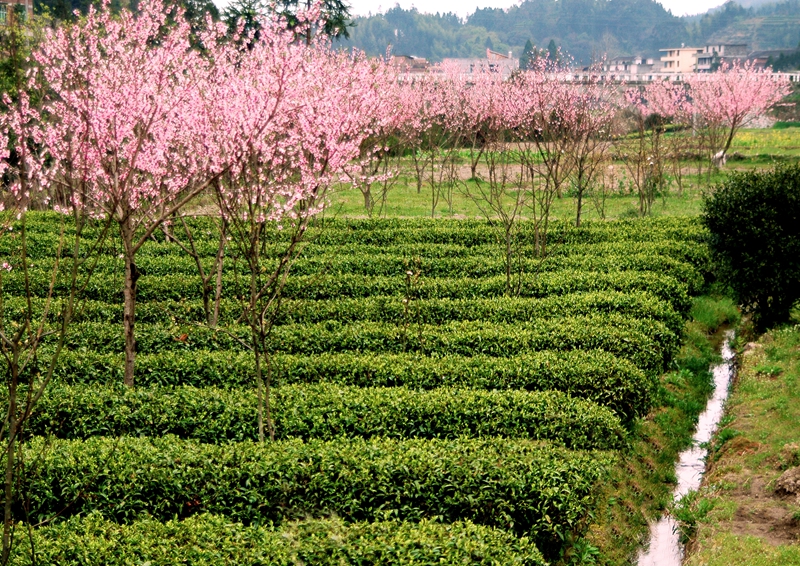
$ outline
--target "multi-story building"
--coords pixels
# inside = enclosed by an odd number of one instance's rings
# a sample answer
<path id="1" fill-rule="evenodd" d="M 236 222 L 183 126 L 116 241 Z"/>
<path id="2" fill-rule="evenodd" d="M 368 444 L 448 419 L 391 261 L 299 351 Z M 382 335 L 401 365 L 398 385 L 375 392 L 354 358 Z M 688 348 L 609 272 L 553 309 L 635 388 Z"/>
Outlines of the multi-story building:
<path id="1" fill-rule="evenodd" d="M 715 45 L 706 45 L 701 52 L 693 55 L 695 62 L 694 68 L 695 72 L 711 72 L 715 70 L 724 62 L 732 63 L 733 61 L 746 59 L 748 55 L 748 44 L 717 44 Z"/>
<path id="2" fill-rule="evenodd" d="M 626 57 L 618 57 L 608 60 L 604 66 L 604 72 L 623 75 L 640 75 L 656 73 L 661 71 L 662 63 L 656 59 L 639 56 L 628 56 Z"/>
<path id="3" fill-rule="evenodd" d="M 447 58 L 443 59 L 443 65 L 456 68 L 463 74 L 467 75 L 486 71 L 498 73 L 504 78 L 508 78 L 513 72 L 519 68 L 519 59 L 514 57 L 511 51 L 508 55 L 487 49 L 485 59 L 477 58 Z"/>
<path id="4" fill-rule="evenodd" d="M 427 73 L 430 68 L 429 62 L 424 58 L 414 56 L 402 55 L 392 55 L 389 60 L 390 67 L 397 73 L 408 75 L 415 75 Z"/>
<path id="5" fill-rule="evenodd" d="M 661 58 L 662 66 L 661 72 L 666 73 L 689 73 L 694 71 L 696 58 L 694 56 L 703 52 L 703 48 L 697 47 L 686 47 L 682 45 L 680 48 L 676 48 L 660 49 L 659 51 L 665 53 Z"/>

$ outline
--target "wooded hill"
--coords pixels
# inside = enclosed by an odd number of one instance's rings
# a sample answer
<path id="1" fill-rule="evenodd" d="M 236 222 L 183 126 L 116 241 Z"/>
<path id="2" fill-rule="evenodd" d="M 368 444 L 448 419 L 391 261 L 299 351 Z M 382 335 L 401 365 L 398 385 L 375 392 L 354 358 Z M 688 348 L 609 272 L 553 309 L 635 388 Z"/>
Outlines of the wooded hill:
<path id="1" fill-rule="evenodd" d="M 434 61 L 447 57 L 484 57 L 487 48 L 520 56 L 528 40 L 543 48 L 553 41 L 578 62 L 588 63 L 606 53 L 609 57 L 640 54 L 657 57 L 659 48 L 681 45 L 727 42 L 748 43 L 751 50 L 794 49 L 800 40 L 800 0 L 794 0 L 746 8 L 732 1 L 701 16 L 676 17 L 654 0 L 524 0 L 521 4 L 507 9 L 479 9 L 464 21 L 453 14 L 421 14 L 416 9 L 406 10 L 397 6 L 382 14 L 355 18 L 350 40 L 345 45 L 358 47 L 371 55 L 383 54 L 391 44 L 393 53 L 424 57 Z"/>

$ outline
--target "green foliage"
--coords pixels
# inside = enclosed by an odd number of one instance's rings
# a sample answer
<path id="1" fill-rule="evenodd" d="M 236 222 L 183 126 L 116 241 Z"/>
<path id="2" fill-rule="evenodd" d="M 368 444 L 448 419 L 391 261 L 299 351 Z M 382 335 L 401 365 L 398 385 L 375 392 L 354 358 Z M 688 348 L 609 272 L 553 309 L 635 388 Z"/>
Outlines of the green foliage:
<path id="1" fill-rule="evenodd" d="M 788 320 L 792 305 L 800 296 L 800 166 L 792 165 L 765 172 L 735 173 L 705 198 L 703 219 L 710 232 L 710 246 L 718 263 L 721 277 L 736 293 L 745 310 L 753 313 L 756 327 L 763 329 Z"/>
<path id="2" fill-rule="evenodd" d="M 595 450 L 616 450 L 627 463 L 650 414 L 671 432 L 705 400 L 680 397 L 681 387 L 703 381 L 684 368 L 659 385 L 658 375 L 672 360 L 682 368 L 700 366 L 707 386 L 709 326 L 733 317 L 729 305 L 689 300 L 705 283 L 709 262 L 705 228 L 695 220 L 674 218 L 586 224 L 579 229 L 554 221 L 550 256 L 535 260 L 532 225 L 522 222 L 518 262 L 524 270 L 520 296 L 507 297 L 495 227 L 483 221 L 326 220 L 311 228 L 309 243 L 293 270 L 267 345 L 277 442 L 257 445 L 255 370 L 247 327 L 240 325 L 236 250 L 227 251 L 219 328 L 208 329 L 196 268 L 163 233 L 157 234 L 140 249 L 137 323 L 137 389 L 122 388 L 120 251 L 111 245 L 102 252 L 51 384 L 24 432 L 26 462 L 38 461 L 20 488 L 30 494 L 29 520 L 20 505 L 15 516 L 35 523 L 61 513 L 50 526 L 33 529 L 44 560 L 71 561 L 77 551 L 134 554 L 137 561 L 214 563 L 204 541 L 241 541 L 236 551 L 222 545 L 221 554 L 247 563 L 255 539 L 271 557 L 313 564 L 447 562 L 538 563 L 514 535 L 530 535 L 550 560 L 579 564 L 603 560 L 587 530 L 594 518 L 596 493 L 615 457 Z M 45 212 L 29 217 L 31 288 L 41 296 L 50 274 L 56 216 Z M 14 321 L 23 307 L 21 269 L 3 272 L 4 321 Z M 196 248 L 209 269 L 218 245 L 213 218 L 191 218 Z M 286 234 L 272 233 L 263 257 L 276 257 Z M 689 309 L 705 321 L 688 328 L 689 345 L 679 349 Z M 2 237 L 0 254 L 16 245 L 13 230 Z M 54 300 L 49 324 L 56 323 L 61 301 Z M 44 310 L 44 297 L 31 300 L 35 313 Z M 41 375 L 41 363 L 35 359 L 27 370 Z M 668 452 L 682 441 L 664 437 Z M 417 275 L 412 289 L 406 283 L 408 269 Z M 45 334 L 44 355 L 52 350 L 52 338 Z M 153 555 L 135 548 L 150 541 Z M 653 483 L 667 480 L 661 466 Z M 456 542 L 440 544 L 446 530 Z"/>
<path id="3" fill-rule="evenodd" d="M 12 100 L 16 100 L 19 92 L 26 85 L 26 73 L 29 67 L 28 59 L 36 43 L 37 27 L 21 18 L 15 4 L 4 4 L 3 8 L 6 20 L 0 26 L 0 94 L 8 95 Z M 1 103 L 0 107 L 5 108 L 5 103 Z"/>
<path id="4" fill-rule="evenodd" d="M 368 272 L 378 266 L 384 273 L 397 275 L 419 262 L 426 276 L 446 273 L 438 264 L 441 259 L 451 270 L 459 268 L 458 260 L 471 269 L 479 261 L 494 265 L 503 260 L 496 244 L 478 244 L 473 246 L 419 242 L 410 244 L 364 245 L 349 243 L 329 245 L 309 244 L 295 267 L 317 266 L 321 272 L 329 272 L 335 267 L 338 272 L 352 272 L 375 275 L 382 272 Z M 546 261 L 535 260 L 532 246 L 520 247 L 519 258 L 536 272 L 595 265 L 603 266 L 609 263 L 609 256 L 629 264 L 631 269 L 637 269 L 637 261 L 641 259 L 646 267 L 651 262 L 663 262 L 668 268 L 676 260 L 683 270 L 689 264 L 704 274 L 708 267 L 709 255 L 707 246 L 700 242 L 656 239 L 648 242 L 579 242 L 552 247 Z M 179 272 L 189 272 L 193 263 L 181 253 L 175 244 L 150 241 L 145 243 L 137 256 L 137 261 L 145 276 Z M 50 265 L 56 239 L 51 233 L 28 231 L 36 236 L 29 243 L 29 257 L 43 265 Z M 196 239 L 195 244 L 203 259 L 205 268 L 210 266 L 218 246 L 217 239 Z M 100 272 L 118 271 L 122 263 L 116 250 L 109 250 L 108 256 L 100 256 L 97 268 Z M 10 251 L 13 240 L 0 242 L 0 251 L 5 253 Z M 393 271 L 399 260 L 402 271 Z"/>
<path id="5" fill-rule="evenodd" d="M 613 449 L 622 446 L 625 434 L 619 420 L 609 409 L 559 392 L 487 391 L 448 387 L 425 391 L 414 391 L 402 387 L 384 388 L 316 384 L 285 386 L 274 391 L 273 412 L 277 439 L 296 438 L 327 440 L 348 437 L 426 438 L 493 437 L 544 439 L 570 448 L 587 449 Z M 171 434 L 208 443 L 257 440 L 256 395 L 251 389 L 194 388 L 190 386 L 132 390 L 117 383 L 105 386 L 91 385 L 66 386 L 58 384 L 49 389 L 26 425 L 27 434 L 45 436 L 52 434 L 59 438 L 80 439 L 95 436 L 159 436 Z"/>
<path id="6" fill-rule="evenodd" d="M 509 51 L 508 45 L 500 39 L 496 33 L 490 33 L 484 28 L 463 24 L 459 17 L 453 13 L 421 14 L 414 7 L 408 10 L 395 6 L 383 14 L 367 17 L 355 18 L 349 41 L 342 42 L 345 48 L 357 47 L 372 56 L 380 56 L 385 54 L 388 46 L 392 46 L 392 53 L 400 55 L 412 55 L 439 61 L 445 57 L 485 57 L 487 42 L 491 42 L 492 48 L 502 52 Z"/>
<path id="7" fill-rule="evenodd" d="M 683 326 L 682 318 L 669 304 L 648 293 L 636 292 L 626 293 L 610 291 L 606 292 L 571 293 L 544 297 L 539 299 L 503 297 L 472 299 L 422 299 L 413 301 L 407 312 L 401 297 L 371 297 L 367 298 L 311 301 L 286 301 L 279 323 L 316 323 L 331 319 L 343 322 L 372 321 L 399 324 L 407 323 L 444 324 L 454 321 L 482 321 L 496 323 L 521 323 L 560 318 L 567 316 L 583 316 L 602 313 L 625 315 L 632 318 L 651 319 L 662 323 L 675 334 L 679 334 Z"/>
<path id="8" fill-rule="evenodd" d="M 770 363 L 763 363 L 755 366 L 755 373 L 771 378 L 776 378 L 780 376 L 783 372 L 783 368 L 779 365 L 774 364 Z"/>
<path id="9" fill-rule="evenodd" d="M 423 323 L 428 324 L 442 324 L 458 320 L 478 320 L 497 323 L 511 323 L 604 313 L 615 313 L 637 318 L 652 319 L 662 323 L 672 332 L 679 336 L 684 324 L 682 317 L 667 303 L 646 292 L 625 293 L 610 291 L 556 295 L 539 299 L 508 297 L 469 299 L 415 299 L 409 307 L 402 296 L 378 296 L 359 299 L 335 299 L 311 301 L 285 300 L 276 318 L 276 325 L 292 323 L 310 324 L 333 320 L 343 323 L 367 321 L 401 324 Z M 143 302 L 137 305 L 137 320 L 141 323 L 157 323 L 165 324 L 203 320 L 204 306 L 201 300 L 178 301 Z M 77 322 L 122 322 L 123 311 L 122 306 L 99 301 L 85 301 L 74 319 Z M 229 299 L 221 301 L 221 321 L 227 324 L 234 323 L 238 315 L 238 302 Z M 9 298 L 4 305 L 9 319 L 26 306 L 27 302 L 20 298 Z M 46 305 L 46 299 L 33 299 L 34 312 L 43 312 Z M 51 305 L 51 321 L 56 321 L 60 311 L 60 301 Z"/>
<path id="10" fill-rule="evenodd" d="M 194 566 L 248 565 L 295 566 L 299 564 L 312 564 L 316 566 L 370 565 L 415 566 L 437 566 L 441 564 L 510 564 L 522 566 L 545 566 L 544 558 L 528 538 L 519 538 L 499 529 L 489 528 L 464 521 L 448 524 L 425 520 L 415 523 L 392 521 L 346 524 L 339 519 L 311 520 L 287 524 L 277 529 L 255 526 L 244 526 L 217 515 L 201 514 L 182 520 L 172 520 L 162 523 L 147 517 L 123 526 L 106 520 L 99 514 L 91 513 L 84 517 L 76 517 L 34 531 L 33 546 L 27 539 L 27 532 L 21 528 L 17 531 L 18 554 L 10 563 L 14 566 L 33 563 L 28 551 L 34 546 L 37 563 L 128 566 L 136 556 L 137 564 L 190 564 Z"/>
<path id="11" fill-rule="evenodd" d="M 416 244 L 457 245 L 469 247 L 497 245 L 497 231 L 492 224 L 484 220 L 410 219 L 321 219 L 308 229 L 308 248 L 354 244 L 361 250 L 366 246 L 401 246 L 400 251 Z M 695 218 L 679 217 L 652 217 L 643 219 L 608 221 L 586 221 L 578 228 L 568 221 L 553 221 L 548 232 L 557 246 L 566 245 L 620 242 L 636 243 L 643 240 L 654 242 L 670 240 L 682 242 L 702 242 L 706 232 L 701 222 Z M 28 221 L 30 233 L 50 233 L 59 222 L 58 215 L 51 213 L 38 213 Z M 196 231 L 199 240 L 216 247 L 215 225 L 211 219 L 199 218 L 187 221 Z M 535 227 L 533 221 L 520 221 L 519 226 L 519 241 L 526 246 L 533 246 L 535 237 Z M 269 228 L 270 241 L 285 242 L 289 236 L 283 231 Z M 162 232 L 154 235 L 152 244 L 164 244 L 166 239 Z M 162 247 L 168 253 L 177 253 L 177 248 L 173 243 Z M 217 251 L 214 247 L 204 254 L 212 255 Z"/>
<path id="12" fill-rule="evenodd" d="M 324 23 L 321 30 L 331 38 L 350 38 L 348 27 L 353 25 L 350 19 L 350 5 L 340 0 L 323 0 L 319 3 L 320 15 Z M 295 29 L 299 23 L 297 17 L 298 10 L 302 10 L 310 6 L 307 1 L 295 0 L 279 0 L 274 6 L 274 10 L 285 18 L 290 28 Z"/>
<path id="13" fill-rule="evenodd" d="M 21 488 L 27 495 L 32 522 L 53 518 L 57 514 L 73 515 L 97 511 L 118 522 L 131 522 L 146 512 L 160 521 L 209 511 L 248 524 L 265 524 L 334 513 L 346 521 L 393 519 L 413 521 L 436 518 L 446 522 L 467 520 L 529 536 L 546 555 L 559 551 L 560 534 L 583 530 L 592 502 L 592 491 L 614 459 L 602 452 L 573 452 L 535 442 L 505 439 L 440 441 L 430 440 L 389 440 L 283 441 L 266 444 L 244 442 L 221 445 L 200 444 L 167 436 L 156 439 L 122 437 L 118 439 L 93 438 L 81 441 L 54 441 L 47 447 L 32 441 L 25 458 L 37 456 L 37 467 L 23 478 Z"/>
<path id="14" fill-rule="evenodd" d="M 298 11 L 309 8 L 310 4 L 296 0 L 280 0 L 276 2 L 269 2 L 262 0 L 235 0 L 227 5 L 223 14 L 223 18 L 229 29 L 229 33 L 234 34 L 240 25 L 245 34 L 252 33 L 257 37 L 261 28 L 261 17 L 283 17 L 289 30 L 293 30 L 298 41 L 310 41 L 309 30 L 299 24 Z M 349 6 L 341 0 L 322 0 L 319 4 L 321 18 L 324 22 L 321 31 L 333 38 L 349 38 L 349 28 L 353 25 L 350 19 Z M 310 32 L 313 36 L 315 29 Z"/>
<path id="15" fill-rule="evenodd" d="M 370 55 L 381 56 L 390 44 L 396 53 L 414 55 L 438 61 L 446 57 L 482 57 L 486 46 L 502 52 L 511 50 L 519 57 L 521 69 L 529 59 L 526 54 L 536 53 L 535 42 L 543 46 L 558 43 L 570 55 L 584 65 L 592 63 L 598 54 L 614 57 L 620 54 L 655 53 L 662 47 L 682 43 L 704 45 L 714 37 L 736 38 L 748 37 L 752 50 L 791 48 L 797 45 L 798 0 L 791 0 L 749 8 L 730 2 L 701 16 L 676 17 L 657 2 L 628 0 L 614 5 L 583 0 L 558 1 L 550 0 L 527 0 L 508 9 L 479 8 L 462 23 L 454 14 L 421 14 L 415 9 L 405 10 L 396 6 L 385 13 L 356 18 L 351 45 L 364 50 Z"/>
<path id="16" fill-rule="evenodd" d="M 386 387 L 401 386 L 413 389 L 434 389 L 440 387 L 465 387 L 488 390 L 519 389 L 533 391 L 560 390 L 574 397 L 585 398 L 610 408 L 625 419 L 646 414 L 650 407 L 655 384 L 652 374 L 645 374 L 628 361 L 599 350 L 575 350 L 566 352 L 544 351 L 503 358 L 447 355 L 434 358 L 414 354 L 328 353 L 312 356 L 272 355 L 273 380 L 278 385 L 313 383 L 328 383 L 341 385 Z M 254 372 L 252 355 L 247 353 L 195 351 L 167 352 L 138 356 L 137 383 L 146 387 L 188 385 L 227 388 L 252 385 Z M 70 384 L 112 384 L 122 382 L 122 357 L 117 354 L 98 354 L 94 352 L 66 352 L 60 359 L 56 373 L 57 379 Z"/>
<path id="17" fill-rule="evenodd" d="M 707 333 L 711 334 L 715 332 L 722 326 L 726 324 L 735 325 L 739 323 L 741 316 L 735 303 L 730 298 L 724 297 L 717 298 L 708 296 L 701 296 L 694 299 L 690 315 L 691 319 L 705 329 Z"/>
<path id="18" fill-rule="evenodd" d="M 705 520 L 708 514 L 714 508 L 714 500 L 703 496 L 702 492 L 691 490 L 672 506 L 671 513 L 677 521 L 680 532 L 680 539 L 682 543 L 685 543 L 693 537 L 696 532 L 699 523 Z"/>
<path id="19" fill-rule="evenodd" d="M 519 70 L 527 70 L 533 59 L 535 59 L 538 55 L 538 50 L 534 46 L 530 39 L 528 39 L 525 44 L 523 48 L 522 53 L 519 60 Z"/>
<path id="20" fill-rule="evenodd" d="M 692 374 L 703 375 L 708 374 L 709 364 L 717 359 L 717 355 L 708 340 L 708 333 L 705 326 L 701 326 L 697 324 L 689 324 L 684 335 L 684 342 L 680 351 L 675 359 L 675 363 L 676 367 L 687 370 Z"/>
<path id="21" fill-rule="evenodd" d="M 468 257 L 444 258 L 440 257 L 430 258 L 422 256 L 410 258 L 407 252 L 402 254 L 343 254 L 332 256 L 323 253 L 299 259 L 292 267 L 293 275 L 360 275 L 364 276 L 401 277 L 411 266 L 424 277 L 459 277 L 482 278 L 502 275 L 505 269 L 504 258 L 495 255 L 491 256 L 472 254 Z M 658 272 L 672 276 L 688 286 L 690 292 L 695 293 L 703 283 L 702 277 L 692 264 L 666 255 L 628 251 L 623 253 L 556 255 L 543 261 L 529 257 L 523 257 L 516 261 L 516 267 L 526 273 L 534 273 L 568 271 L 587 271 L 606 272 L 628 271 Z M 156 276 L 174 274 L 196 275 L 198 269 L 193 259 L 184 255 L 174 255 L 163 257 L 145 255 L 136 265 L 144 276 Z M 100 259 L 95 268 L 97 273 L 119 273 L 121 264 L 119 259 L 106 256 Z M 40 261 L 39 267 L 49 266 L 49 261 Z M 206 268 L 211 269 L 210 261 Z"/>
<path id="22" fill-rule="evenodd" d="M 566 244 L 557 247 L 551 251 L 551 256 L 582 254 L 591 255 L 599 255 L 603 254 L 618 255 L 626 253 L 635 254 L 649 254 L 667 256 L 691 264 L 703 273 L 707 272 L 710 255 L 706 243 L 666 239 L 662 240 L 636 242 L 632 241 L 588 243 L 582 244 Z"/>
<path id="23" fill-rule="evenodd" d="M 440 325 L 419 324 L 408 327 L 374 322 L 356 322 L 349 324 L 331 321 L 315 324 L 293 324 L 274 327 L 266 343 L 269 352 L 308 355 L 342 352 L 402 353 L 415 352 L 429 356 L 454 354 L 467 356 L 482 355 L 504 357 L 551 349 L 559 350 L 600 349 L 628 359 L 645 371 L 660 371 L 679 345 L 679 338 L 659 322 L 616 315 L 591 315 L 537 321 L 512 325 L 474 321 L 455 321 Z M 137 350 L 144 355 L 172 351 L 216 350 L 221 351 L 249 351 L 248 327 L 232 325 L 221 331 L 199 326 L 177 326 L 152 324 L 137 326 Z M 100 323 L 85 323 L 74 326 L 66 341 L 68 349 L 109 353 L 121 351 L 122 337 L 117 326 Z"/>
<path id="24" fill-rule="evenodd" d="M 491 37 L 494 50 L 506 52 L 513 48 L 517 54 L 522 53 L 524 43 L 531 38 L 545 46 L 550 38 L 558 38 L 568 53 L 587 65 L 592 57 L 592 50 L 601 51 L 604 37 L 612 37 L 623 50 L 634 52 L 656 50 L 663 45 L 687 38 L 681 19 L 672 15 L 656 2 L 628 0 L 616 8 L 602 3 L 574 0 L 565 5 L 549 0 L 529 0 L 506 10 L 489 8 L 478 9 L 462 24 L 454 14 L 421 15 L 416 9 L 405 10 L 397 6 L 382 14 L 357 18 L 351 44 L 365 50 L 371 55 L 381 55 L 388 45 L 393 45 L 396 52 L 440 60 L 445 57 L 479 57 L 485 55 L 486 37 Z"/>
<path id="25" fill-rule="evenodd" d="M 617 291 L 623 293 L 645 291 L 668 303 L 681 315 L 687 313 L 691 305 L 686 285 L 670 276 L 648 271 L 616 271 L 604 272 L 582 271 L 559 271 L 525 275 L 522 280 L 519 296 L 537 298 L 581 292 Z M 284 291 L 287 300 L 329 300 L 393 295 L 403 298 L 407 290 L 404 276 L 371 276 L 346 274 L 342 275 L 300 275 L 288 278 Z M 506 281 L 504 275 L 478 279 L 459 277 L 422 278 L 421 284 L 412 291 L 412 299 L 468 299 L 497 297 L 504 294 Z M 200 300 L 202 293 L 199 277 L 179 275 L 142 276 L 137 283 L 137 299 L 143 302 L 154 301 Z M 92 276 L 84 292 L 85 299 L 114 303 L 121 302 L 122 283 L 120 274 L 99 273 Z M 45 297 L 48 291 L 51 271 L 34 266 L 30 271 L 30 288 L 34 297 Z M 22 293 L 25 283 L 22 276 L 12 271 L 3 277 L 6 293 L 18 295 Z M 235 296 L 240 280 L 234 275 L 223 276 L 223 288 Z M 64 292 L 57 282 L 56 293 Z"/>

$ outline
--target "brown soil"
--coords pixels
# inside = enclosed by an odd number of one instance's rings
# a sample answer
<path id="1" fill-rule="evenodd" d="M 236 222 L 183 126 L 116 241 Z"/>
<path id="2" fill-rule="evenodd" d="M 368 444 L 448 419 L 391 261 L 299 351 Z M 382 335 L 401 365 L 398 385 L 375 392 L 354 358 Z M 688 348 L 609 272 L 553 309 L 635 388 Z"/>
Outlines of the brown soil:
<path id="1" fill-rule="evenodd" d="M 755 497 L 740 496 L 734 498 L 739 505 L 731 525 L 731 531 L 737 535 L 755 536 L 774 546 L 785 545 L 795 543 L 800 539 L 800 526 L 793 518 L 791 510 L 787 509 L 786 504 L 773 496 Z"/>
<path id="2" fill-rule="evenodd" d="M 776 492 L 776 482 L 783 472 L 779 466 L 761 465 L 758 472 L 743 466 L 746 457 L 763 451 L 767 447 L 740 435 L 728 441 L 720 450 L 707 476 L 707 485 L 722 484 L 735 487 L 725 493 L 725 499 L 732 501 L 737 507 L 729 526 L 730 530 L 734 535 L 758 537 L 773 546 L 792 544 L 800 542 L 800 523 L 792 517 L 800 505 L 800 496 L 783 494 Z"/>

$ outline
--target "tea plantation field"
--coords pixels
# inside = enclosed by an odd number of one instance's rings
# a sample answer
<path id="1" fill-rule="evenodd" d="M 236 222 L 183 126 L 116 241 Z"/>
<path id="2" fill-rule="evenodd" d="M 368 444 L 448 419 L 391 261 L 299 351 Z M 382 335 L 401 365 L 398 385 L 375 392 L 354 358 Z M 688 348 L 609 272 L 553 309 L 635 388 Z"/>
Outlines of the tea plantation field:
<path id="1" fill-rule="evenodd" d="M 40 564 L 545 564 L 558 560 L 565 547 L 585 535 L 594 515 L 598 490 L 614 467 L 621 467 L 631 429 L 659 403 L 658 380 L 680 348 L 691 299 L 703 287 L 708 258 L 699 221 L 678 218 L 587 223 L 578 230 L 558 223 L 550 231 L 550 255 L 543 261 L 533 259 L 533 227 L 521 225 L 521 252 L 514 261 L 518 292 L 507 294 L 504 258 L 495 228 L 481 221 L 415 220 L 334 220 L 315 227 L 287 282 L 282 307 L 269 337 L 275 441 L 258 443 L 254 363 L 237 298 L 241 275 L 226 263 L 218 328 L 208 328 L 195 262 L 161 234 L 139 252 L 136 388 L 123 387 L 122 264 L 118 250 L 110 249 L 99 259 L 51 383 L 27 425 L 21 455 L 28 464 L 19 486 L 26 499 L 17 505 L 17 564 L 30 563 L 31 540 Z M 43 308 L 57 237 L 54 215 L 28 216 L 33 302 Z M 2 276 L 3 314 L 9 321 L 24 303 L 25 285 L 19 269 Z M 210 268 L 219 241 L 197 221 L 196 245 Z"/>

